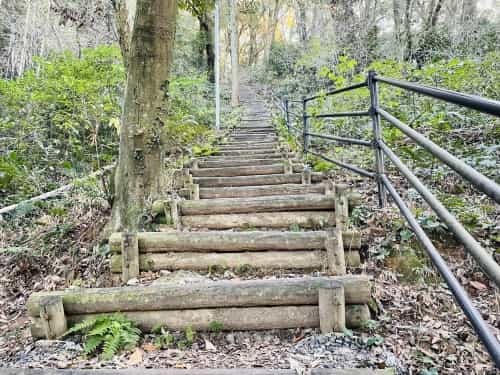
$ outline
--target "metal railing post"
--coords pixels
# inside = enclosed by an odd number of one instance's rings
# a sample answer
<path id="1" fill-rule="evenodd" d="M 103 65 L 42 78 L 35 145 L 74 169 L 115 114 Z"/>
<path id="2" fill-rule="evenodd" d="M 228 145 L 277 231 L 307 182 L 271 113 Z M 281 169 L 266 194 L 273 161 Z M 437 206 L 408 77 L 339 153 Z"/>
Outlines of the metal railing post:
<path id="1" fill-rule="evenodd" d="M 289 99 L 287 98 L 284 99 L 285 118 L 288 133 L 290 133 L 290 122 L 289 105 Z"/>
<path id="2" fill-rule="evenodd" d="M 307 100 L 306 102 L 304 95 L 302 98 L 303 124 L 303 149 L 304 155 L 307 155 L 309 146 L 308 124 L 307 111 Z"/>
<path id="3" fill-rule="evenodd" d="M 379 203 L 379 207 L 384 207 L 386 203 L 386 193 L 382 178 L 385 174 L 384 163 L 384 156 L 379 143 L 382 139 L 382 134 L 380 122 L 380 116 L 377 111 L 378 105 L 378 91 L 377 84 L 374 78 L 376 75 L 376 71 L 369 71 L 368 76 L 368 85 L 370 93 L 370 99 L 371 103 L 370 110 L 370 114 L 372 119 L 373 137 L 373 145 L 375 156 L 375 167 L 377 182 Z"/>

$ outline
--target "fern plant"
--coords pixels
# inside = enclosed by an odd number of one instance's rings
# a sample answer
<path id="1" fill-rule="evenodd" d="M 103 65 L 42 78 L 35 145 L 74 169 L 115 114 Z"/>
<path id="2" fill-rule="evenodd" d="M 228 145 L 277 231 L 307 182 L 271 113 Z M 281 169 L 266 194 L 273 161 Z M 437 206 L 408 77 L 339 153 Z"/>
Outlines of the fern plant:
<path id="1" fill-rule="evenodd" d="M 84 354 L 91 355 L 101 350 L 101 359 L 107 360 L 111 359 L 115 354 L 122 350 L 130 349 L 136 346 L 140 338 L 141 332 L 136 326 L 136 324 L 121 314 L 115 314 L 111 315 L 102 315 L 92 319 L 88 319 L 74 326 L 66 332 L 64 336 L 77 333 L 82 334 L 84 342 Z"/>

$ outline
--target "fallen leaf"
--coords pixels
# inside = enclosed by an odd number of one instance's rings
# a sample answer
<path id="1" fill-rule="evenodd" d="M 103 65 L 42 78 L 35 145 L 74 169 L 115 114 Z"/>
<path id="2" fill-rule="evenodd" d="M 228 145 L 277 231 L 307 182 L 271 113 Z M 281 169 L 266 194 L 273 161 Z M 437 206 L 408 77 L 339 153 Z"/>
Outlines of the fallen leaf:
<path id="1" fill-rule="evenodd" d="M 149 343 L 143 345 L 143 349 L 147 352 L 153 352 L 158 350 L 158 347 L 153 344 Z"/>
<path id="2" fill-rule="evenodd" d="M 143 352 L 140 348 L 136 348 L 129 358 L 128 363 L 128 365 L 135 365 L 139 364 L 143 362 Z"/>
<path id="3" fill-rule="evenodd" d="M 482 291 L 487 289 L 487 286 L 480 282 L 476 281 L 470 281 L 470 285 L 477 290 L 478 290 Z"/>

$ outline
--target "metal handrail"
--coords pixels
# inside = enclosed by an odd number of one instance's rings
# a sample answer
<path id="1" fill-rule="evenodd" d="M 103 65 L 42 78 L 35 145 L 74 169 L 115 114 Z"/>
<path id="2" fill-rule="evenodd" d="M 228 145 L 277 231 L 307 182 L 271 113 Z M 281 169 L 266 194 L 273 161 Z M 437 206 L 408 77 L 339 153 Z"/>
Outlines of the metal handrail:
<path id="1" fill-rule="evenodd" d="M 500 185 L 485 176 L 404 123 L 379 106 L 377 82 L 383 83 L 492 115 L 500 117 L 500 102 L 486 98 L 384 77 L 377 76 L 372 70 L 364 82 L 324 93 L 302 98 L 302 136 L 304 154 L 311 154 L 361 175 L 376 180 L 380 206 L 384 206 L 386 193 L 391 196 L 435 266 L 452 292 L 457 302 L 464 312 L 478 336 L 488 351 L 496 366 L 500 369 L 500 344 L 472 303 L 470 298 L 451 271 L 396 190 L 385 173 L 384 156 L 388 158 L 413 187 L 419 192 L 422 197 L 474 258 L 488 277 L 500 288 L 500 266 L 472 236 L 463 226 L 439 201 L 430 191 L 384 142 L 381 130 L 381 121 L 383 120 L 394 126 L 456 172 L 480 191 L 500 204 Z M 372 119 L 373 138 L 371 142 L 362 140 L 309 132 L 309 119 L 315 118 L 354 117 L 370 115 Z M 353 90 L 367 86 L 370 91 L 370 111 L 360 112 L 345 112 L 329 114 L 311 115 L 307 114 L 307 103 L 312 100 Z M 310 149 L 310 138 L 320 138 L 344 144 L 352 144 L 372 147 L 375 155 L 375 171 L 371 172 L 359 167 L 336 160 Z M 285 119 L 290 132 L 290 115 L 285 111 Z M 286 98 L 284 108 L 288 109 L 289 99 Z M 293 131 L 300 132 L 297 127 L 293 127 Z"/>

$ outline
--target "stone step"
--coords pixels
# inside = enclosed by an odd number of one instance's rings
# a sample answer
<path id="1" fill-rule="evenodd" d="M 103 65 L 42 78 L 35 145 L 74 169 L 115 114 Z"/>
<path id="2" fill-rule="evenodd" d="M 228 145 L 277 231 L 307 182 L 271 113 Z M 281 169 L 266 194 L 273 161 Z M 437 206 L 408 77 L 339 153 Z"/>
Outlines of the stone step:
<path id="1" fill-rule="evenodd" d="M 194 177 L 193 182 L 201 187 L 225 187 L 248 186 L 268 185 L 287 184 L 301 184 L 304 176 L 300 173 L 293 173 L 291 174 L 280 174 L 262 175 L 246 176 L 224 177 Z M 323 173 L 312 173 L 311 178 L 312 182 L 321 182 L 324 178 Z"/>
<path id="2" fill-rule="evenodd" d="M 334 211 L 335 206 L 335 198 L 333 194 L 329 195 L 319 194 L 305 194 L 303 195 L 267 196 L 262 197 L 234 198 L 226 198 L 180 201 L 178 204 L 180 212 L 182 216 L 197 215 L 231 214 L 266 212 L 303 211 L 326 210 Z"/>
<path id="3" fill-rule="evenodd" d="M 262 196 L 278 196 L 304 194 L 321 194 L 326 192 L 326 186 L 323 184 L 313 184 L 309 185 L 301 184 L 283 184 L 279 185 L 268 185 L 254 186 L 234 187 L 212 188 L 200 188 L 200 199 L 229 198 L 259 197 Z"/>

